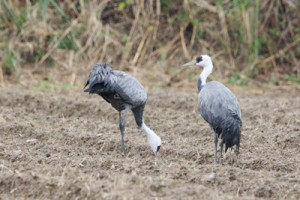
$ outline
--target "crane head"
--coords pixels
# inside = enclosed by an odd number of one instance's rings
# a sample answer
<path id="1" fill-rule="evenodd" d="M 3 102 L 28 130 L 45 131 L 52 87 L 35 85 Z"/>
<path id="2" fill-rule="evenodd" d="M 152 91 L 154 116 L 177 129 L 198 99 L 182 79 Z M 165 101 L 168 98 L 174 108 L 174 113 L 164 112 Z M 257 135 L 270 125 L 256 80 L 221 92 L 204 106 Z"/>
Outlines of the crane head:
<path id="1" fill-rule="evenodd" d="M 148 140 L 152 150 L 154 153 L 156 155 L 160 149 L 161 145 L 161 141 L 160 137 L 155 134 L 150 134 L 152 135 L 148 135 Z"/>
<path id="2" fill-rule="evenodd" d="M 195 65 L 203 67 L 203 68 L 212 64 L 212 62 L 210 56 L 206 55 L 201 55 L 197 57 L 195 57 L 197 58 L 181 66 L 188 67 L 186 66 L 191 66 Z"/>
<path id="3" fill-rule="evenodd" d="M 143 123 L 141 127 L 144 132 L 146 133 L 148 140 L 149 143 L 152 150 L 155 155 L 157 154 L 160 149 L 161 145 L 161 139 L 157 134 L 156 136 L 155 132 L 148 127 L 147 127 L 145 123 Z"/>

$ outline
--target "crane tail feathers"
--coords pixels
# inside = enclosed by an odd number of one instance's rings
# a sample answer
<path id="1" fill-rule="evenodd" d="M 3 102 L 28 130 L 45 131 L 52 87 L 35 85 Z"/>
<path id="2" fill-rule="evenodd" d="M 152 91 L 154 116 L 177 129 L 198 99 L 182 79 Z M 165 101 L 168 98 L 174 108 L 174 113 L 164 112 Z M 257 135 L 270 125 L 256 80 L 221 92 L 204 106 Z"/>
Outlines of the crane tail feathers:
<path id="1" fill-rule="evenodd" d="M 222 141 L 225 145 L 225 151 L 226 153 L 227 149 L 235 145 L 237 146 L 237 150 L 239 149 L 240 145 L 240 140 L 242 124 L 241 118 L 234 114 L 230 120 L 226 120 L 226 122 L 224 122 L 222 132 Z"/>

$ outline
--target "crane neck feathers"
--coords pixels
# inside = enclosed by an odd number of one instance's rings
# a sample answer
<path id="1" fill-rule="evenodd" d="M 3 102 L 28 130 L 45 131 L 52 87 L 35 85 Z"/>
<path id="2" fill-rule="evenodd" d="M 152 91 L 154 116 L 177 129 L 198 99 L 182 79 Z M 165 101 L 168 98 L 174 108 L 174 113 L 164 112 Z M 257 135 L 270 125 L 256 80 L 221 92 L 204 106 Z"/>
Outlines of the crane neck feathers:
<path id="1" fill-rule="evenodd" d="M 213 65 L 212 62 L 210 62 L 206 63 L 203 67 L 203 70 L 199 77 L 198 82 L 198 89 L 199 91 L 203 88 L 206 83 L 207 78 L 211 73 L 213 69 Z"/>
<path id="2" fill-rule="evenodd" d="M 203 87 L 205 85 L 202 85 L 202 83 L 201 78 L 199 78 L 197 83 L 198 91 L 199 93 L 200 91 Z"/>
<path id="3" fill-rule="evenodd" d="M 161 145 L 161 138 L 143 122 L 142 123 L 141 129 L 145 132 L 146 136 L 147 134 L 148 141 L 151 147 L 152 151 L 156 154 L 158 151 Z"/>

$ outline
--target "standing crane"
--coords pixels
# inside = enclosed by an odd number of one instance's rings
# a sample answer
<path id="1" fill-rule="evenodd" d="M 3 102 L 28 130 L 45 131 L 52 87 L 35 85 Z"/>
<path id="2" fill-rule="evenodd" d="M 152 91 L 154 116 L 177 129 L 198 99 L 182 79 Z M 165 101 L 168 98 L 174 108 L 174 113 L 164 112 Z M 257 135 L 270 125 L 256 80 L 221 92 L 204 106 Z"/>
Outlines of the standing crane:
<path id="1" fill-rule="evenodd" d="M 159 151 L 161 144 L 161 140 L 159 136 L 144 123 L 143 114 L 147 99 L 147 94 L 144 88 L 135 78 L 130 75 L 126 73 L 121 71 L 113 70 L 109 64 L 95 64 L 92 69 L 89 75 L 88 79 L 84 88 L 89 87 L 83 91 L 91 94 L 95 93 L 102 97 L 116 109 L 119 113 L 119 127 L 121 135 L 121 150 L 126 156 L 126 150 L 124 140 L 124 135 L 126 119 L 129 110 L 132 110 L 138 128 L 143 130 L 147 136 L 150 146 L 155 155 Z"/>
<path id="2" fill-rule="evenodd" d="M 207 83 L 206 82 L 207 77 L 211 74 L 213 67 L 211 58 L 207 55 L 201 55 L 194 60 L 183 65 L 184 66 L 190 66 L 195 65 L 199 66 L 203 68 L 203 70 L 199 77 L 198 82 L 198 110 L 199 112 L 206 122 L 208 122 L 214 132 L 214 159 L 215 163 L 218 163 L 217 158 L 217 151 L 218 137 L 221 136 L 220 149 L 220 154 L 219 163 L 222 163 L 222 156 L 223 146 L 225 143 L 225 154 L 227 149 L 232 147 L 236 144 L 236 153 L 238 156 L 240 144 L 240 140 L 242 124 L 240 107 L 237 99 L 235 95 L 225 86 L 221 83 L 217 81 L 211 81 Z"/>

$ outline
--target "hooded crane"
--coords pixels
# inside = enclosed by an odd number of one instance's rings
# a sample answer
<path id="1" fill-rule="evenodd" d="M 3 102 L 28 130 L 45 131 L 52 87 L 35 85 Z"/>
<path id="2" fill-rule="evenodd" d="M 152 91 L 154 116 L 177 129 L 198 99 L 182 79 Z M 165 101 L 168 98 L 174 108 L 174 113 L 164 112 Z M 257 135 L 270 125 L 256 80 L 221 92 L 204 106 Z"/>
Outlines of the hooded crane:
<path id="1" fill-rule="evenodd" d="M 119 127 L 121 135 L 121 150 L 126 156 L 126 150 L 124 140 L 124 135 L 126 119 L 129 110 L 132 110 L 137 126 L 144 131 L 147 136 L 149 142 L 152 150 L 156 154 L 159 150 L 161 145 L 161 141 L 160 137 L 155 134 L 153 130 L 146 126 L 144 122 L 143 114 L 147 99 L 147 94 L 143 86 L 133 77 L 125 72 L 113 70 L 109 64 L 95 64 L 92 69 L 89 75 L 88 79 L 84 88 L 89 87 L 83 91 L 91 94 L 95 93 L 99 95 L 105 99 L 109 103 L 119 112 Z"/>
<path id="2" fill-rule="evenodd" d="M 222 163 L 222 156 L 223 146 L 225 143 L 225 154 L 227 149 L 236 145 L 236 154 L 240 153 L 239 152 L 241 131 L 242 124 L 240 107 L 237 99 L 235 95 L 225 86 L 221 83 L 217 81 L 211 81 L 207 83 L 206 82 L 207 77 L 211 74 L 213 67 L 211 58 L 207 55 L 201 55 L 194 60 L 190 62 L 183 65 L 184 66 L 188 66 L 195 65 L 199 66 L 203 68 L 203 70 L 199 77 L 198 82 L 198 110 L 199 112 L 206 122 L 208 122 L 214 132 L 214 159 L 215 163 L 218 163 L 217 158 L 217 151 L 218 137 L 221 136 L 220 149 L 220 154 L 219 163 Z"/>

